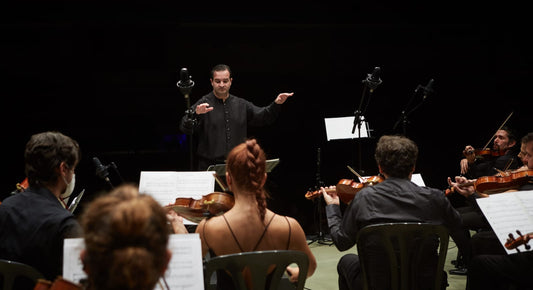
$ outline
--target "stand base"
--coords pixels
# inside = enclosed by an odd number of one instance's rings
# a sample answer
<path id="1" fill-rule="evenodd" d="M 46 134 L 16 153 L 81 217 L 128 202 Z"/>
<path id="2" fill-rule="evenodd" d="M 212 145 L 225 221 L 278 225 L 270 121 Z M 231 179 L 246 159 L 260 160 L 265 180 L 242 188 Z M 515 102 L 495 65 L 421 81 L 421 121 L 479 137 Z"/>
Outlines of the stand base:
<path id="1" fill-rule="evenodd" d="M 310 245 L 316 242 L 316 243 L 324 245 L 328 245 L 330 246 L 334 244 L 332 240 L 328 234 L 318 233 L 320 234 L 315 235 L 311 235 L 306 237 L 308 242 L 308 245 Z"/>

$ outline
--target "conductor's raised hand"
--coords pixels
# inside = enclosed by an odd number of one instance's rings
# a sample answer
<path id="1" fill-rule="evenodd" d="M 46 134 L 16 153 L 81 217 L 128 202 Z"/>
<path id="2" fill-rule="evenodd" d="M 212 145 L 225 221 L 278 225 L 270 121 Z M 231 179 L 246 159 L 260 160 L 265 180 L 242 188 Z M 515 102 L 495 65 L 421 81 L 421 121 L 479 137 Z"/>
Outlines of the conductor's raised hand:
<path id="1" fill-rule="evenodd" d="M 294 93 L 292 92 L 290 93 L 281 93 L 276 97 L 275 102 L 277 104 L 282 104 L 286 101 L 288 97 L 292 96 Z"/>
<path id="2" fill-rule="evenodd" d="M 204 103 L 197 105 L 195 111 L 197 115 L 204 114 L 213 110 L 213 107 L 209 107 L 211 106 L 207 103 Z"/>

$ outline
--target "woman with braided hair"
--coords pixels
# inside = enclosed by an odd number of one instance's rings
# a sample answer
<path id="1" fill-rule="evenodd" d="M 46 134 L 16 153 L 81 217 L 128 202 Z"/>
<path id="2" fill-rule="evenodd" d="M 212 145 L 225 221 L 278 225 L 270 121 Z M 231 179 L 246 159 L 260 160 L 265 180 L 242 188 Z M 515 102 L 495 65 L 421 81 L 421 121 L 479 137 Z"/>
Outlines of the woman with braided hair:
<path id="1" fill-rule="evenodd" d="M 235 203 L 232 209 L 222 215 L 201 221 L 197 227 L 196 232 L 200 234 L 202 245 L 202 252 L 204 256 L 208 253 L 212 256 L 223 255 L 244 252 L 268 250 L 297 250 L 305 252 L 309 258 L 309 264 L 308 277 L 313 274 L 317 266 L 315 258 L 308 246 L 304 231 L 300 225 L 294 218 L 278 215 L 267 208 L 267 195 L 264 188 L 267 176 L 266 169 L 266 155 L 255 139 L 250 139 L 231 150 L 226 160 L 226 175 L 227 185 L 234 195 Z M 299 272 L 298 268 L 287 267 L 291 282 L 295 282 Z M 221 274 L 217 278 L 217 285 L 220 290 L 224 283 L 231 282 L 230 277 L 227 282 Z"/>

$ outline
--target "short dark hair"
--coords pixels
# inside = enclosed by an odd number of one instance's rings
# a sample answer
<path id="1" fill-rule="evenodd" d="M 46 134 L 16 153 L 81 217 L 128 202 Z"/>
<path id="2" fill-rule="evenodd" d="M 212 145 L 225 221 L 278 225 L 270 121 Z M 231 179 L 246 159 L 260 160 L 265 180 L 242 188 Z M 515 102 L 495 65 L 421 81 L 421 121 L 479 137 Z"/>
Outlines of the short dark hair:
<path id="1" fill-rule="evenodd" d="M 418 153 L 418 147 L 414 142 L 406 137 L 397 135 L 385 135 L 380 138 L 377 144 L 375 154 L 375 159 L 383 172 L 392 177 L 403 178 L 408 178 L 416 164 Z"/>
<path id="2" fill-rule="evenodd" d="M 24 155 L 25 159 L 25 172 L 30 186 L 43 186 L 55 181 L 58 174 L 55 169 L 59 167 L 62 161 L 70 168 L 74 168 L 78 163 L 81 158 L 79 146 L 77 142 L 71 138 L 59 132 L 48 131 L 32 135 L 26 146 Z"/>
<path id="3" fill-rule="evenodd" d="M 230 79 L 232 76 L 232 72 L 229 66 L 224 64 L 218 64 L 214 66 L 211 71 L 211 78 L 213 78 L 215 72 L 223 71 L 227 70 L 230 74 Z"/>

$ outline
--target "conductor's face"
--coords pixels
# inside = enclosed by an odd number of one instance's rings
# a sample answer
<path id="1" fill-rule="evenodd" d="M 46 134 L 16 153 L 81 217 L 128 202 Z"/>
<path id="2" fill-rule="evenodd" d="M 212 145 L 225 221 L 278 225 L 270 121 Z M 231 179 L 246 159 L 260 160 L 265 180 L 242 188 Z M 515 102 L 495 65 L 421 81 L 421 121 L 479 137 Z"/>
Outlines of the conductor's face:
<path id="1" fill-rule="evenodd" d="M 215 71 L 211 80 L 211 84 L 215 95 L 220 98 L 226 98 L 229 94 L 229 88 L 230 90 L 232 80 L 230 76 L 230 72 L 227 70 L 223 70 L 225 71 Z"/>

